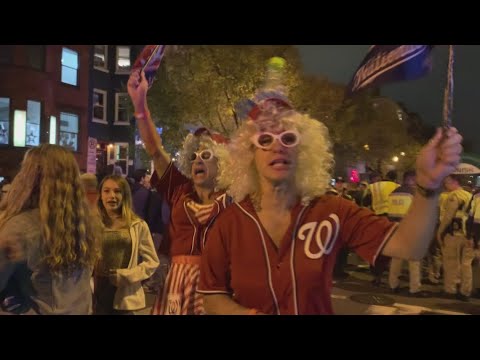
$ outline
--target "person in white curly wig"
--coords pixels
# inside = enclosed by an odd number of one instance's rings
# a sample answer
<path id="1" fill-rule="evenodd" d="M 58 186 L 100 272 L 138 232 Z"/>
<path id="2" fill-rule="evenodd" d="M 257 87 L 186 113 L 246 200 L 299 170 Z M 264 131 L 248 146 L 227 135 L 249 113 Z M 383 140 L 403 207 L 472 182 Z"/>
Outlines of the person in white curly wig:
<path id="1" fill-rule="evenodd" d="M 128 80 L 128 91 L 134 106 L 138 127 L 147 152 L 153 157 L 155 171 L 151 178 L 151 185 L 162 194 L 170 209 L 170 215 L 167 238 L 171 241 L 167 251 L 171 258 L 172 265 L 168 273 L 163 290 L 159 292 L 152 310 L 152 315 L 192 315 L 203 314 L 202 296 L 196 292 L 199 279 L 200 256 L 204 248 L 207 231 L 216 217 L 229 203 L 228 199 L 224 191 L 217 187 L 217 176 L 219 172 L 218 162 L 229 155 L 226 147 L 227 139 L 218 133 L 214 133 L 205 128 L 201 128 L 186 137 L 179 157 L 177 169 L 162 145 L 162 140 L 157 132 L 148 109 L 147 98 L 148 84 L 144 72 L 134 71 Z M 166 248 L 163 243 L 160 248 Z"/>
<path id="2" fill-rule="evenodd" d="M 462 138 L 453 127 L 443 133 L 439 131 L 419 155 L 417 161 L 417 191 L 410 212 L 399 225 L 366 209 L 340 197 L 326 194 L 333 158 L 327 129 L 322 123 L 293 109 L 284 99 L 273 96 L 261 99 L 249 113 L 248 118 L 231 141 L 231 166 L 224 166 L 219 178 L 221 186 L 227 187 L 236 202 L 220 214 L 210 230 L 202 259 L 198 292 L 204 294 L 204 304 L 207 314 L 332 314 L 331 294 L 332 274 L 337 254 L 342 247 L 348 247 L 373 265 L 382 256 L 421 260 L 427 250 L 435 225 L 438 194 L 443 178 L 454 170 L 460 159 Z"/>

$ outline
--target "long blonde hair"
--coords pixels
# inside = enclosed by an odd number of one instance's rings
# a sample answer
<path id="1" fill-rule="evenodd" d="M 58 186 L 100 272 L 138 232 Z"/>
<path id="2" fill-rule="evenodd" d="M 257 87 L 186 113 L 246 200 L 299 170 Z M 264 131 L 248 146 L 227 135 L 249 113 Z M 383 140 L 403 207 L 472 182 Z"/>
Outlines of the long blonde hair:
<path id="1" fill-rule="evenodd" d="M 64 148 L 56 145 L 43 144 L 38 147 L 28 150 L 24 157 L 20 171 L 12 183 L 11 189 L 7 196 L 0 205 L 0 229 L 13 217 L 28 209 L 39 208 L 41 227 L 41 241 L 40 248 L 42 261 L 53 271 L 71 271 L 79 267 L 92 267 L 99 257 L 99 251 L 97 244 L 98 228 L 95 221 L 91 216 L 81 181 L 78 165 L 72 153 Z"/>
<path id="2" fill-rule="evenodd" d="M 112 220 L 107 213 L 102 201 L 102 191 L 104 184 L 107 180 L 113 180 L 119 185 L 122 196 L 121 209 L 120 213 L 122 217 L 125 221 L 128 227 L 130 227 L 133 221 L 139 219 L 139 217 L 135 213 L 132 208 L 132 196 L 129 184 L 122 176 L 116 175 L 109 175 L 104 178 L 101 182 L 99 188 L 99 194 L 97 203 L 103 225 L 107 227 L 111 227 L 113 223 Z"/>
<path id="3" fill-rule="evenodd" d="M 219 158 L 219 187 L 228 188 L 227 192 L 237 202 L 242 200 L 248 195 L 258 195 L 260 187 L 254 157 L 255 148 L 250 139 L 263 125 L 271 129 L 277 127 L 287 130 L 295 129 L 299 132 L 301 137 L 298 148 L 297 170 L 295 176 L 295 185 L 303 204 L 310 202 L 313 198 L 323 195 L 328 187 L 334 162 L 327 128 L 324 124 L 306 115 L 292 110 L 268 113 L 260 126 L 258 119 L 255 123 L 251 118 L 243 124 L 232 138 L 230 146 L 230 158 Z"/>

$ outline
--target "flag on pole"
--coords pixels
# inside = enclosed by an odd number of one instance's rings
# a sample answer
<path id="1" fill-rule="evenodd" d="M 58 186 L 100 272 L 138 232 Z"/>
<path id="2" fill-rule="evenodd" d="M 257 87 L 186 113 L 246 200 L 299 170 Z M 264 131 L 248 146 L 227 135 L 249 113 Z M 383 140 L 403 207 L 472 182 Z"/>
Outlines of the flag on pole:
<path id="1" fill-rule="evenodd" d="M 156 73 L 159 67 L 165 51 L 166 45 L 146 45 L 140 54 L 137 58 L 132 68 L 132 72 L 138 69 L 145 70 L 145 75 L 150 87 L 152 86 Z"/>
<path id="2" fill-rule="evenodd" d="M 377 87 L 387 83 L 401 81 L 417 79 L 429 73 L 431 69 L 431 51 L 434 45 L 373 45 L 358 68 L 347 88 L 346 97 L 349 97 L 361 90 L 373 87 Z"/>
<path id="3" fill-rule="evenodd" d="M 444 93 L 444 97 L 443 120 L 443 124 L 444 128 L 449 128 L 452 124 L 453 99 L 454 83 L 453 71 L 454 61 L 454 46 L 449 44 L 449 57 L 447 79 L 447 84 Z"/>

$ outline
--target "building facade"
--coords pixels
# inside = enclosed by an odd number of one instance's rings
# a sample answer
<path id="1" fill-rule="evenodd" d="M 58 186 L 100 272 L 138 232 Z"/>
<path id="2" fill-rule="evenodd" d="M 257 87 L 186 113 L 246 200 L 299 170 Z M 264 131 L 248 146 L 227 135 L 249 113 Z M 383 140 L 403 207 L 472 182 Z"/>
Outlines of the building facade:
<path id="1" fill-rule="evenodd" d="M 86 169 L 88 127 L 90 115 L 90 77 L 91 45 L 0 45 L 0 177 L 8 176 L 13 177 L 18 170 L 22 158 L 28 148 L 44 143 L 60 144 L 72 150 L 82 171 Z"/>
<path id="2" fill-rule="evenodd" d="M 88 125 L 89 135 L 97 145 L 96 162 L 96 173 L 101 176 L 113 173 L 114 164 L 121 166 L 124 175 L 131 175 L 134 162 L 135 144 L 134 140 L 135 132 L 135 124 L 126 87 L 131 68 L 137 56 L 142 49 L 144 45 L 93 45 L 91 51 L 92 60 L 91 75 L 91 116 Z"/>

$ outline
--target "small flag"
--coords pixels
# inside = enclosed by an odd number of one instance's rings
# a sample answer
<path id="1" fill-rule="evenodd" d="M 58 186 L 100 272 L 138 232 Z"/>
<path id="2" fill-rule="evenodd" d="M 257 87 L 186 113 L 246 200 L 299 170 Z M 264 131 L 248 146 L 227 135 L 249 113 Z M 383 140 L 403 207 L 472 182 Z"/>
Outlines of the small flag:
<path id="1" fill-rule="evenodd" d="M 434 45 L 373 45 L 358 68 L 353 78 L 347 88 L 346 96 L 349 97 L 361 90 L 373 87 L 377 87 L 386 83 L 417 79 L 429 73 L 431 69 L 431 51 Z"/>
<path id="2" fill-rule="evenodd" d="M 165 51 L 166 45 L 146 45 L 140 54 L 137 58 L 132 68 L 132 72 L 138 69 L 141 69 L 145 71 L 145 75 L 150 87 L 152 86 L 156 73 L 159 67 Z"/>

